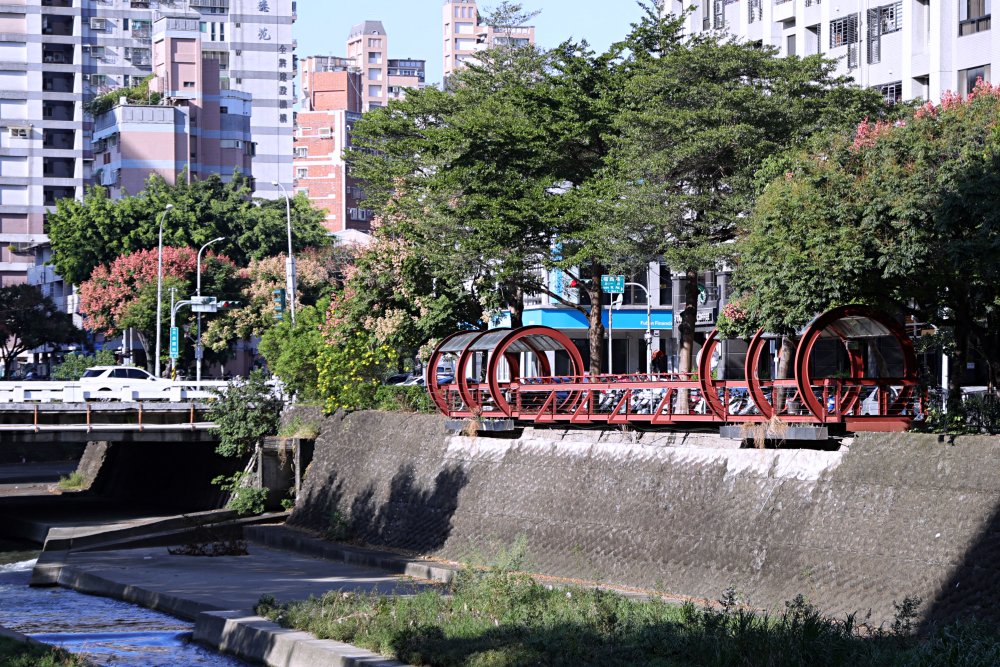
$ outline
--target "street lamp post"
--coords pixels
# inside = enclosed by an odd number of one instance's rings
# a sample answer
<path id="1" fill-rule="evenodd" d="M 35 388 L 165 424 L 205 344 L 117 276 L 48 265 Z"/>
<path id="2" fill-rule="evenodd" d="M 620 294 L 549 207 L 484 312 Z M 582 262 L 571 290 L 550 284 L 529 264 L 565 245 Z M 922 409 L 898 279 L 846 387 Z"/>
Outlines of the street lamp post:
<path id="1" fill-rule="evenodd" d="M 197 334 L 195 350 L 196 364 L 196 381 L 201 382 L 202 361 L 203 353 L 201 337 L 201 324 L 202 314 L 199 310 L 197 314 Z M 224 237 L 219 237 L 205 243 L 199 250 L 197 257 L 196 286 L 196 296 L 201 297 L 201 262 L 202 252 L 210 245 L 220 241 L 224 240 Z"/>
<path id="2" fill-rule="evenodd" d="M 642 288 L 646 296 L 646 308 L 647 312 L 646 327 L 644 338 L 647 348 L 647 373 L 652 373 L 651 363 L 652 355 L 651 345 L 653 336 L 651 330 L 651 303 L 649 290 L 644 285 L 633 282 L 628 282 L 624 285 Z"/>
<path id="3" fill-rule="evenodd" d="M 272 181 L 271 185 L 280 188 L 285 199 L 286 207 L 287 240 L 288 244 L 288 256 L 286 260 L 286 291 L 289 307 L 292 325 L 295 326 L 295 312 L 296 268 L 295 259 L 293 255 L 291 219 L 290 208 L 290 199 L 288 193 L 282 184 L 276 181 Z"/>
<path id="4" fill-rule="evenodd" d="M 163 224 L 167 213 L 174 208 L 172 204 L 167 204 L 160 216 L 159 221 L 158 248 L 157 275 L 156 318 L 155 352 L 154 371 L 154 376 L 159 377 L 161 368 L 160 362 L 161 344 L 162 290 L 162 260 L 163 238 Z"/>

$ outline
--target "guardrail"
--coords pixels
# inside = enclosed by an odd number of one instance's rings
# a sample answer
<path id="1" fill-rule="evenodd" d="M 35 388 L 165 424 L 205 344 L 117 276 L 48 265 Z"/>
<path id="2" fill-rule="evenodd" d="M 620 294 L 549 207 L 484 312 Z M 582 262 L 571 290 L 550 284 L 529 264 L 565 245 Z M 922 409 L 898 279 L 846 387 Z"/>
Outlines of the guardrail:
<path id="1" fill-rule="evenodd" d="M 168 384 L 142 381 L 110 388 L 91 383 L 48 381 L 20 381 L 16 382 L 0 382 L 0 404 L 9 403 L 77 403 L 91 401 L 109 401 L 132 402 L 159 401 L 179 402 L 214 399 L 217 395 L 211 390 L 223 390 L 228 384 L 223 381 L 175 381 Z"/>

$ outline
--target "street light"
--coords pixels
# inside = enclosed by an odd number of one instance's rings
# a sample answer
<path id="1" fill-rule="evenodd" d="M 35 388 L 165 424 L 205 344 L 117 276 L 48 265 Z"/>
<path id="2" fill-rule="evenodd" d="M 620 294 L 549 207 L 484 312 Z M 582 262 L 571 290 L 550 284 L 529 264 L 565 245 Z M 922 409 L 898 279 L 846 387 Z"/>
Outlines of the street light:
<path id="1" fill-rule="evenodd" d="M 161 330 L 162 302 L 162 260 L 163 238 L 163 224 L 167 213 L 174 208 L 172 204 L 167 204 L 160 216 L 159 221 L 158 250 L 157 275 L 156 325 L 155 348 L 155 355 L 154 376 L 160 377 Z"/>
<path id="2" fill-rule="evenodd" d="M 203 355 L 201 337 L 201 324 L 202 314 L 199 310 L 197 314 L 197 334 L 195 350 L 196 364 L 196 381 L 201 382 L 202 357 Z M 196 296 L 201 297 L 201 288 L 200 284 L 201 278 L 201 262 L 202 252 L 210 245 L 220 241 L 224 240 L 224 237 L 219 237 L 205 243 L 199 250 L 197 255 L 196 288 Z"/>
<path id="3" fill-rule="evenodd" d="M 292 245 L 292 230 L 291 225 L 290 202 L 289 196 L 285 188 L 278 181 L 272 181 L 270 185 L 280 188 L 285 199 L 288 249 L 288 256 L 286 260 L 286 289 L 289 306 L 292 325 L 295 326 L 295 300 L 296 278 L 296 268 Z"/>

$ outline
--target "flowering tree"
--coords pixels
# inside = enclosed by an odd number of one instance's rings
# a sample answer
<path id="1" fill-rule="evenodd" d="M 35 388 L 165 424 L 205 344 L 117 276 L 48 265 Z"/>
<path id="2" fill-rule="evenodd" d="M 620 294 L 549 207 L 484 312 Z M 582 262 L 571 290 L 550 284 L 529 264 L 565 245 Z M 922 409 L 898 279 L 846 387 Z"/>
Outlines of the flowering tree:
<path id="1" fill-rule="evenodd" d="M 80 310 L 85 315 L 84 326 L 89 330 L 111 336 L 118 335 L 128 328 L 133 328 L 138 332 L 140 342 L 149 357 L 149 341 L 156 335 L 157 250 L 151 249 L 120 256 L 107 265 L 98 266 L 91 274 L 91 278 L 80 285 Z M 164 247 L 163 252 L 163 267 L 164 321 L 169 317 L 169 290 L 176 287 L 178 300 L 186 298 L 193 291 L 196 274 L 196 252 L 190 248 Z M 209 254 L 207 258 L 203 258 L 202 274 L 203 292 L 224 298 L 233 296 L 236 266 L 226 257 Z"/>
<path id="2" fill-rule="evenodd" d="M 281 254 L 251 261 L 248 267 L 238 272 L 244 284 L 240 297 L 242 307 L 210 322 L 204 336 L 204 343 L 212 349 L 223 350 L 234 340 L 260 336 L 276 323 L 274 307 L 274 289 L 286 288 L 285 265 L 287 255 Z M 295 296 L 297 312 L 301 312 L 304 306 L 313 305 L 335 288 L 349 268 L 354 250 L 347 246 L 331 246 L 317 249 L 312 247 L 296 254 L 297 291 Z"/>
<path id="3" fill-rule="evenodd" d="M 844 303 L 864 302 L 895 310 L 954 333 L 951 399 L 960 400 L 960 382 L 970 348 L 978 351 L 989 364 L 994 384 L 1000 380 L 1000 115 L 1000 90 L 981 81 L 967 98 L 948 93 L 939 105 L 925 104 L 892 123 L 862 122 L 853 133 L 832 134 L 774 166 L 774 178 L 759 198 L 742 245 L 734 285 L 745 295 L 741 303 L 746 312 L 745 332 L 760 326 L 777 333 L 793 332 L 819 312 Z"/>

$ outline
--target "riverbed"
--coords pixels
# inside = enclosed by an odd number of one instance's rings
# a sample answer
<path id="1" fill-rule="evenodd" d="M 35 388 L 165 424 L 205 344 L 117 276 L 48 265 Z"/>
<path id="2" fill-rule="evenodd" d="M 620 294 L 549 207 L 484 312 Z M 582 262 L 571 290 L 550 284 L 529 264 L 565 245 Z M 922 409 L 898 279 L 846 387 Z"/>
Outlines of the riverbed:
<path id="1" fill-rule="evenodd" d="M 37 553 L 24 545 L 4 543 L 0 552 L 0 625 L 85 656 L 97 664 L 118 667 L 236 667 L 250 664 L 209 650 L 190 642 L 193 624 L 164 614 L 116 600 L 82 594 L 62 587 L 32 588 L 28 584 Z"/>

